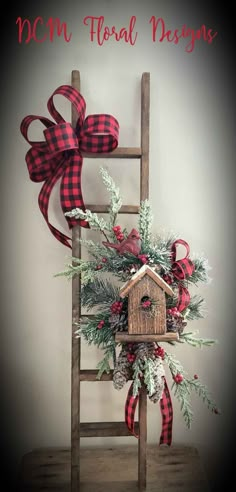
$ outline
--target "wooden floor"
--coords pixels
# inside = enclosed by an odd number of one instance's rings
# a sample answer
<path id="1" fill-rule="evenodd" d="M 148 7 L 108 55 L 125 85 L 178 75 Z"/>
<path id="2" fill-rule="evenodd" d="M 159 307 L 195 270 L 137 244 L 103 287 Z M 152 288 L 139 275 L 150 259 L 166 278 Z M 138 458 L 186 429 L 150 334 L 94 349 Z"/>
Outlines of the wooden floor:
<path id="1" fill-rule="evenodd" d="M 147 458 L 147 492 L 210 492 L 197 450 L 191 447 L 177 446 L 167 447 L 149 446 Z M 123 447 L 87 449 L 81 449 L 81 482 L 79 492 L 137 492 L 137 446 L 132 446 Z M 24 456 L 21 469 L 19 490 L 29 492 L 47 491 L 52 492 L 70 492 L 70 450 L 65 448 L 48 448 L 46 449 L 37 449 Z"/>

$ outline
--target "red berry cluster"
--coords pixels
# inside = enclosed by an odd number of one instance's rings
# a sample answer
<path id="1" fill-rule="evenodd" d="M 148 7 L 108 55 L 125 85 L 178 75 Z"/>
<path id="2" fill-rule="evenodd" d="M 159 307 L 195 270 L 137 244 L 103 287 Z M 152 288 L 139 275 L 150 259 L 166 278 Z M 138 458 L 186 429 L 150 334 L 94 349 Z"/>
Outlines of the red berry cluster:
<path id="1" fill-rule="evenodd" d="M 148 256 L 145 254 L 140 254 L 142 255 L 138 255 L 138 259 L 140 259 L 143 264 L 149 263 L 148 262 Z"/>
<path id="2" fill-rule="evenodd" d="M 102 265 L 100 264 L 98 264 L 95 269 L 97 270 L 101 270 L 102 269 Z"/>
<path id="3" fill-rule="evenodd" d="M 113 303 L 110 308 L 113 314 L 120 314 L 122 310 L 123 305 L 122 301 L 117 301 Z"/>
<path id="4" fill-rule="evenodd" d="M 170 314 L 177 317 L 181 316 L 181 314 L 178 310 L 177 307 L 172 307 L 174 308 L 171 308 L 167 310 L 167 314 Z"/>
<path id="5" fill-rule="evenodd" d="M 173 378 L 176 383 L 179 384 L 183 381 L 184 378 L 183 377 L 180 373 L 177 373 Z"/>
<path id="6" fill-rule="evenodd" d="M 116 238 L 119 242 L 123 240 L 124 239 L 124 235 L 121 231 L 121 226 L 117 225 L 119 226 L 114 226 L 112 229 L 115 234 Z"/>
<path id="7" fill-rule="evenodd" d="M 171 285 L 173 283 L 173 279 L 170 275 L 166 274 L 164 276 L 163 274 L 163 279 L 167 284 Z"/>
<path id="8" fill-rule="evenodd" d="M 130 343 L 129 342 L 128 347 L 129 352 L 127 354 L 127 358 L 128 362 L 133 363 L 135 361 L 136 357 L 134 353 L 133 354 L 133 349 L 134 347 L 132 343 Z"/>
<path id="9" fill-rule="evenodd" d="M 106 321 L 102 320 L 98 323 L 97 328 L 98 329 L 102 329 L 105 323 L 105 322 Z"/>
<path id="10" fill-rule="evenodd" d="M 151 300 L 147 300 L 143 302 L 142 303 L 142 308 L 146 309 L 150 308 L 152 304 Z"/>
<path id="11" fill-rule="evenodd" d="M 158 346 L 159 347 L 155 348 L 154 353 L 155 356 L 164 359 L 165 355 L 165 351 L 162 347 Z"/>

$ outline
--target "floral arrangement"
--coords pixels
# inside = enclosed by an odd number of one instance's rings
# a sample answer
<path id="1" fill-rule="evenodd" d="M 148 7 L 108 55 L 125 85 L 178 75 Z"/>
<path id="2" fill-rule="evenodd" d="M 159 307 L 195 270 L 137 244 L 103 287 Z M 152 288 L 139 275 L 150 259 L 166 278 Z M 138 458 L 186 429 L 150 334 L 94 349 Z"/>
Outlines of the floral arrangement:
<path id="1" fill-rule="evenodd" d="M 122 388 L 128 380 L 132 380 L 132 396 L 136 398 L 143 383 L 146 387 L 148 396 L 152 402 L 160 401 L 163 393 L 165 374 L 164 365 L 169 368 L 173 380 L 172 389 L 179 402 L 186 425 L 190 428 L 193 417 L 191 405 L 191 392 L 195 391 L 212 412 L 220 413 L 207 387 L 200 380 L 197 374 L 188 375 L 183 366 L 167 348 L 179 344 L 187 344 L 195 348 L 209 347 L 215 344 L 216 340 L 200 337 L 197 332 L 187 328 L 191 321 L 205 317 L 204 300 L 200 295 L 190 295 L 191 286 L 209 282 L 209 262 L 202 256 L 189 257 L 189 247 L 186 242 L 171 235 L 165 238 L 152 234 L 153 214 L 148 200 L 143 201 L 140 205 L 137 228 L 129 232 L 117 223 L 118 215 L 122 202 L 119 190 L 106 169 L 100 168 L 101 179 L 110 195 L 110 202 L 107 220 L 90 211 L 76 208 L 65 214 L 69 218 L 86 220 L 91 228 L 99 232 L 102 240 L 97 243 L 91 240 L 80 239 L 80 243 L 88 249 L 89 260 L 72 257 L 65 270 L 55 275 L 70 278 L 80 274 L 82 283 L 81 296 L 81 304 L 88 312 L 93 311 L 93 315 L 81 320 L 80 325 L 75 327 L 75 336 L 83 337 L 89 345 L 93 344 L 103 350 L 103 356 L 97 367 L 97 379 L 101 378 L 104 372 L 109 373 L 113 368 L 113 382 L 116 389 Z M 144 265 L 149 265 L 174 290 L 174 296 L 166 296 L 166 332 L 174 332 L 178 334 L 178 341 L 130 343 L 116 342 L 116 333 L 128 331 L 128 299 L 120 297 L 120 286 L 134 275 Z M 147 296 L 137 308 L 142 310 L 146 316 L 154 316 L 158 307 L 153 299 Z M 186 254 L 182 261 L 177 259 L 177 250 L 180 245 L 184 246 Z"/>

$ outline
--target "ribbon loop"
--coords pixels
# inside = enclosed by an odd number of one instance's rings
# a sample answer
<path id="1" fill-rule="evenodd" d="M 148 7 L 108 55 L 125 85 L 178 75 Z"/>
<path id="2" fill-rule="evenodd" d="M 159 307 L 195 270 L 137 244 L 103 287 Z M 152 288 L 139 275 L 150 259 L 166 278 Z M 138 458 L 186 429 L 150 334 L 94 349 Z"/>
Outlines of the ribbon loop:
<path id="1" fill-rule="evenodd" d="M 180 281 L 187 280 L 192 274 L 194 272 L 195 266 L 189 257 L 190 249 L 189 244 L 185 241 L 181 239 L 177 239 L 173 244 L 171 249 L 172 255 L 171 260 L 172 258 L 172 266 L 171 271 L 174 278 Z M 184 286 L 181 283 L 178 287 L 179 290 L 178 295 L 178 301 L 177 308 L 180 313 L 185 309 L 186 309 L 190 302 L 190 295 L 188 289 Z M 183 245 L 186 250 L 185 256 L 183 258 L 176 260 L 177 254 L 177 245 Z"/>
<path id="2" fill-rule="evenodd" d="M 53 235 L 63 244 L 71 248 L 68 238 L 49 223 L 48 216 L 49 199 L 53 188 L 57 180 L 61 178 L 60 197 L 62 209 L 64 213 L 76 208 L 85 209 L 81 186 L 81 178 L 83 159 L 81 152 L 96 153 L 112 152 L 118 146 L 119 123 L 112 115 L 104 114 L 98 114 L 90 115 L 85 119 L 86 102 L 81 94 L 70 85 L 62 85 L 55 90 L 49 99 L 47 105 L 50 115 L 54 118 L 55 122 L 41 116 L 29 115 L 22 120 L 20 128 L 22 135 L 31 146 L 26 155 L 26 162 L 31 180 L 36 182 L 45 181 L 38 198 L 40 209 Z M 54 95 L 61 95 L 68 99 L 78 113 L 78 118 L 75 129 L 67 122 L 55 108 Z M 38 119 L 46 128 L 44 132 L 45 141 L 39 142 L 34 142 L 28 139 L 28 130 L 31 123 Z M 89 227 L 88 223 L 83 220 L 66 217 L 69 228 L 79 224 L 83 227 Z"/>
<path id="3" fill-rule="evenodd" d="M 78 148 L 78 139 L 74 130 L 70 123 L 65 122 L 60 124 L 52 126 L 44 131 L 45 138 L 47 143 L 47 149 L 53 158 L 54 154 L 61 153 L 64 151 Z"/>

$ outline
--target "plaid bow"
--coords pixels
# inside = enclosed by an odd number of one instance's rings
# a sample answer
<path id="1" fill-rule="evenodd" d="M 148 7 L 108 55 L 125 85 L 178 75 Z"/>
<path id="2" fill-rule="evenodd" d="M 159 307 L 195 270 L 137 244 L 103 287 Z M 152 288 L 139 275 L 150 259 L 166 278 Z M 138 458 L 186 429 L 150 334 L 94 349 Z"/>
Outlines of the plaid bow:
<path id="1" fill-rule="evenodd" d="M 164 388 L 161 401 L 160 399 L 160 407 L 162 418 L 162 429 L 159 444 L 166 444 L 170 446 L 172 441 L 173 410 L 171 398 L 165 377 L 164 379 Z M 133 394 L 133 382 L 128 391 L 125 407 L 125 421 L 128 428 L 131 433 L 137 438 L 139 438 L 134 429 L 135 425 L 135 413 L 137 405 L 139 398 L 139 394 L 134 397 Z"/>
<path id="2" fill-rule="evenodd" d="M 106 114 L 96 114 L 85 117 L 86 103 L 81 94 L 74 88 L 68 85 L 62 85 L 54 91 L 47 104 L 50 115 L 54 118 L 54 122 L 45 117 L 30 115 L 25 117 L 22 121 L 20 131 L 31 147 L 25 156 L 30 178 L 34 182 L 44 182 L 38 198 L 39 207 L 52 233 L 61 243 L 70 248 L 69 237 L 56 229 L 48 220 L 49 199 L 53 188 L 58 179 L 61 178 L 60 193 L 61 206 L 64 213 L 78 207 L 85 210 L 81 186 L 81 176 L 83 160 L 81 152 L 102 153 L 113 151 L 118 146 L 119 124 L 113 116 Z M 65 121 L 55 108 L 53 101 L 53 97 L 58 94 L 63 95 L 72 103 L 78 114 L 76 128 L 74 129 L 71 124 Z M 38 119 L 46 128 L 44 132 L 45 141 L 37 142 L 30 141 L 28 137 L 28 129 L 31 123 Z M 66 217 L 69 229 L 78 224 L 83 227 L 89 227 L 87 221 Z"/>
<path id="3" fill-rule="evenodd" d="M 171 271 L 173 276 L 178 280 L 182 280 L 186 279 L 191 276 L 195 268 L 193 263 L 188 256 L 189 256 L 190 248 L 187 242 L 181 239 L 178 239 L 173 243 L 172 248 L 172 267 Z M 188 289 L 180 283 L 178 287 L 179 290 L 178 295 L 178 301 L 177 308 L 179 312 L 181 312 L 186 309 L 190 302 L 190 295 Z M 178 243 L 182 245 L 186 248 L 186 253 L 185 257 L 176 261 L 177 247 Z"/>

